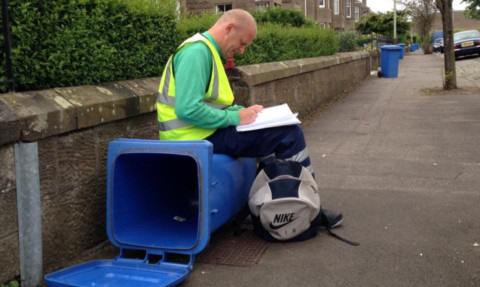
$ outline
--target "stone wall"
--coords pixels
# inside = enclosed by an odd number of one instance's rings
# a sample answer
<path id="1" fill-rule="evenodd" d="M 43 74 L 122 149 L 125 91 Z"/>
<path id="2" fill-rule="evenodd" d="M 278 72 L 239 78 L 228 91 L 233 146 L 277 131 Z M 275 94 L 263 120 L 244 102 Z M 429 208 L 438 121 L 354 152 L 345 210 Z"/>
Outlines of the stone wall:
<path id="1" fill-rule="evenodd" d="M 106 184 L 106 160 L 108 143 L 117 138 L 157 139 L 155 104 L 159 78 L 149 78 L 114 83 L 0 95 L 0 255 L 0 283 L 19 275 L 17 215 L 14 151 L 14 144 L 21 141 L 38 143 L 42 216 L 43 258 L 45 273 L 89 259 L 106 256 L 98 251 L 106 246 L 112 251 L 106 255 L 114 257 L 116 250 L 107 243 L 105 198 Z M 292 110 L 306 116 L 317 108 L 345 90 L 350 89 L 369 75 L 371 69 L 376 70 L 377 56 L 366 52 L 336 54 L 332 56 L 238 67 L 230 76 L 237 103 L 245 105 L 257 103 L 267 106 L 288 102 Z"/>

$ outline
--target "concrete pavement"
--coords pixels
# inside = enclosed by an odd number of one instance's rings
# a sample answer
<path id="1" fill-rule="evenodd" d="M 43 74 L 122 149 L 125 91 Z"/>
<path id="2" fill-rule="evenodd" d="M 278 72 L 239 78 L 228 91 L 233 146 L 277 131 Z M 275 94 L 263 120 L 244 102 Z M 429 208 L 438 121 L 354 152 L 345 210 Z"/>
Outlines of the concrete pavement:
<path id="1" fill-rule="evenodd" d="M 360 242 L 360 246 L 354 247 L 337 240 L 322 232 L 315 238 L 306 242 L 271 244 L 255 267 L 241 267 L 196 263 L 193 272 L 181 286 L 263 286 L 480 286 L 480 90 L 468 78 L 458 76 L 459 87 L 471 87 L 460 91 L 432 94 L 431 89 L 442 86 L 441 74 L 443 59 L 417 51 L 407 55 L 400 61 L 399 78 L 369 78 L 354 92 L 340 100 L 306 124 L 305 131 L 324 206 L 342 211 L 345 218 L 343 226 L 335 231 L 341 236 Z"/>

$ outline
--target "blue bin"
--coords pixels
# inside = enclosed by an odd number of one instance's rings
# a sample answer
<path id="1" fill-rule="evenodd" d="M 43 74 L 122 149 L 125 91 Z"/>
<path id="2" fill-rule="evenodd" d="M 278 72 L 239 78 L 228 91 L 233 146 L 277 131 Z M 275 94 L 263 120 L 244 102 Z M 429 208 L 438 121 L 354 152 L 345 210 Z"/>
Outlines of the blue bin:
<path id="1" fill-rule="evenodd" d="M 228 221 L 246 205 L 250 188 L 255 178 L 256 160 L 252 158 L 244 158 L 234 159 L 226 155 L 214 154 L 212 144 L 207 141 L 197 141 L 167 142 L 155 140 L 118 139 L 109 144 L 107 164 L 107 232 L 109 240 L 120 249 L 120 254 L 113 259 L 93 261 L 71 267 L 46 275 L 45 280 L 48 286 L 53 287 L 93 286 L 144 287 L 174 286 L 185 280 L 191 271 L 195 256 L 205 248 L 210 238 L 210 234 Z"/>
<path id="2" fill-rule="evenodd" d="M 402 48 L 401 51 L 399 59 L 403 59 L 404 57 L 405 44 L 403 43 L 398 43 L 400 44 L 396 44 Z"/>
<path id="3" fill-rule="evenodd" d="M 383 77 L 389 78 L 393 78 L 398 76 L 399 59 L 402 48 L 397 45 L 386 45 L 380 47 L 381 51 L 381 70 Z"/>

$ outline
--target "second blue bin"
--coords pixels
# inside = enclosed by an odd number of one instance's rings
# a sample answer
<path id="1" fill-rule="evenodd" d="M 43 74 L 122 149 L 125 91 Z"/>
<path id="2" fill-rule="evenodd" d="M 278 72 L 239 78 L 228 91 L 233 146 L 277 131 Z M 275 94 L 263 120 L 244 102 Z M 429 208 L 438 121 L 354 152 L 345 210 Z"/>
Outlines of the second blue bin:
<path id="1" fill-rule="evenodd" d="M 404 57 L 405 45 L 404 43 L 403 43 L 396 44 L 402 48 L 401 51 L 399 59 L 403 59 Z"/>
<path id="2" fill-rule="evenodd" d="M 380 47 L 381 51 L 381 70 L 383 77 L 389 78 L 393 78 L 398 76 L 399 61 L 400 55 L 402 48 L 397 45 L 386 45 Z"/>

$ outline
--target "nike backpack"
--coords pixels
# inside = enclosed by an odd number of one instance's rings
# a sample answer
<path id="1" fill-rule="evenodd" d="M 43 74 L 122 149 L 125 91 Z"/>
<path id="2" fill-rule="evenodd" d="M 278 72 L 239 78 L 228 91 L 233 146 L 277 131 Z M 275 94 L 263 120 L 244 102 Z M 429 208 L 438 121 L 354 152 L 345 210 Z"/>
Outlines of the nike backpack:
<path id="1" fill-rule="evenodd" d="M 298 162 L 280 160 L 272 159 L 262 167 L 261 166 L 250 191 L 248 204 L 254 227 L 254 232 L 261 237 L 269 241 L 298 241 L 308 239 L 314 237 L 317 233 L 318 226 L 311 226 L 311 222 L 319 215 L 320 209 L 320 198 L 317 185 L 311 173 Z"/>

